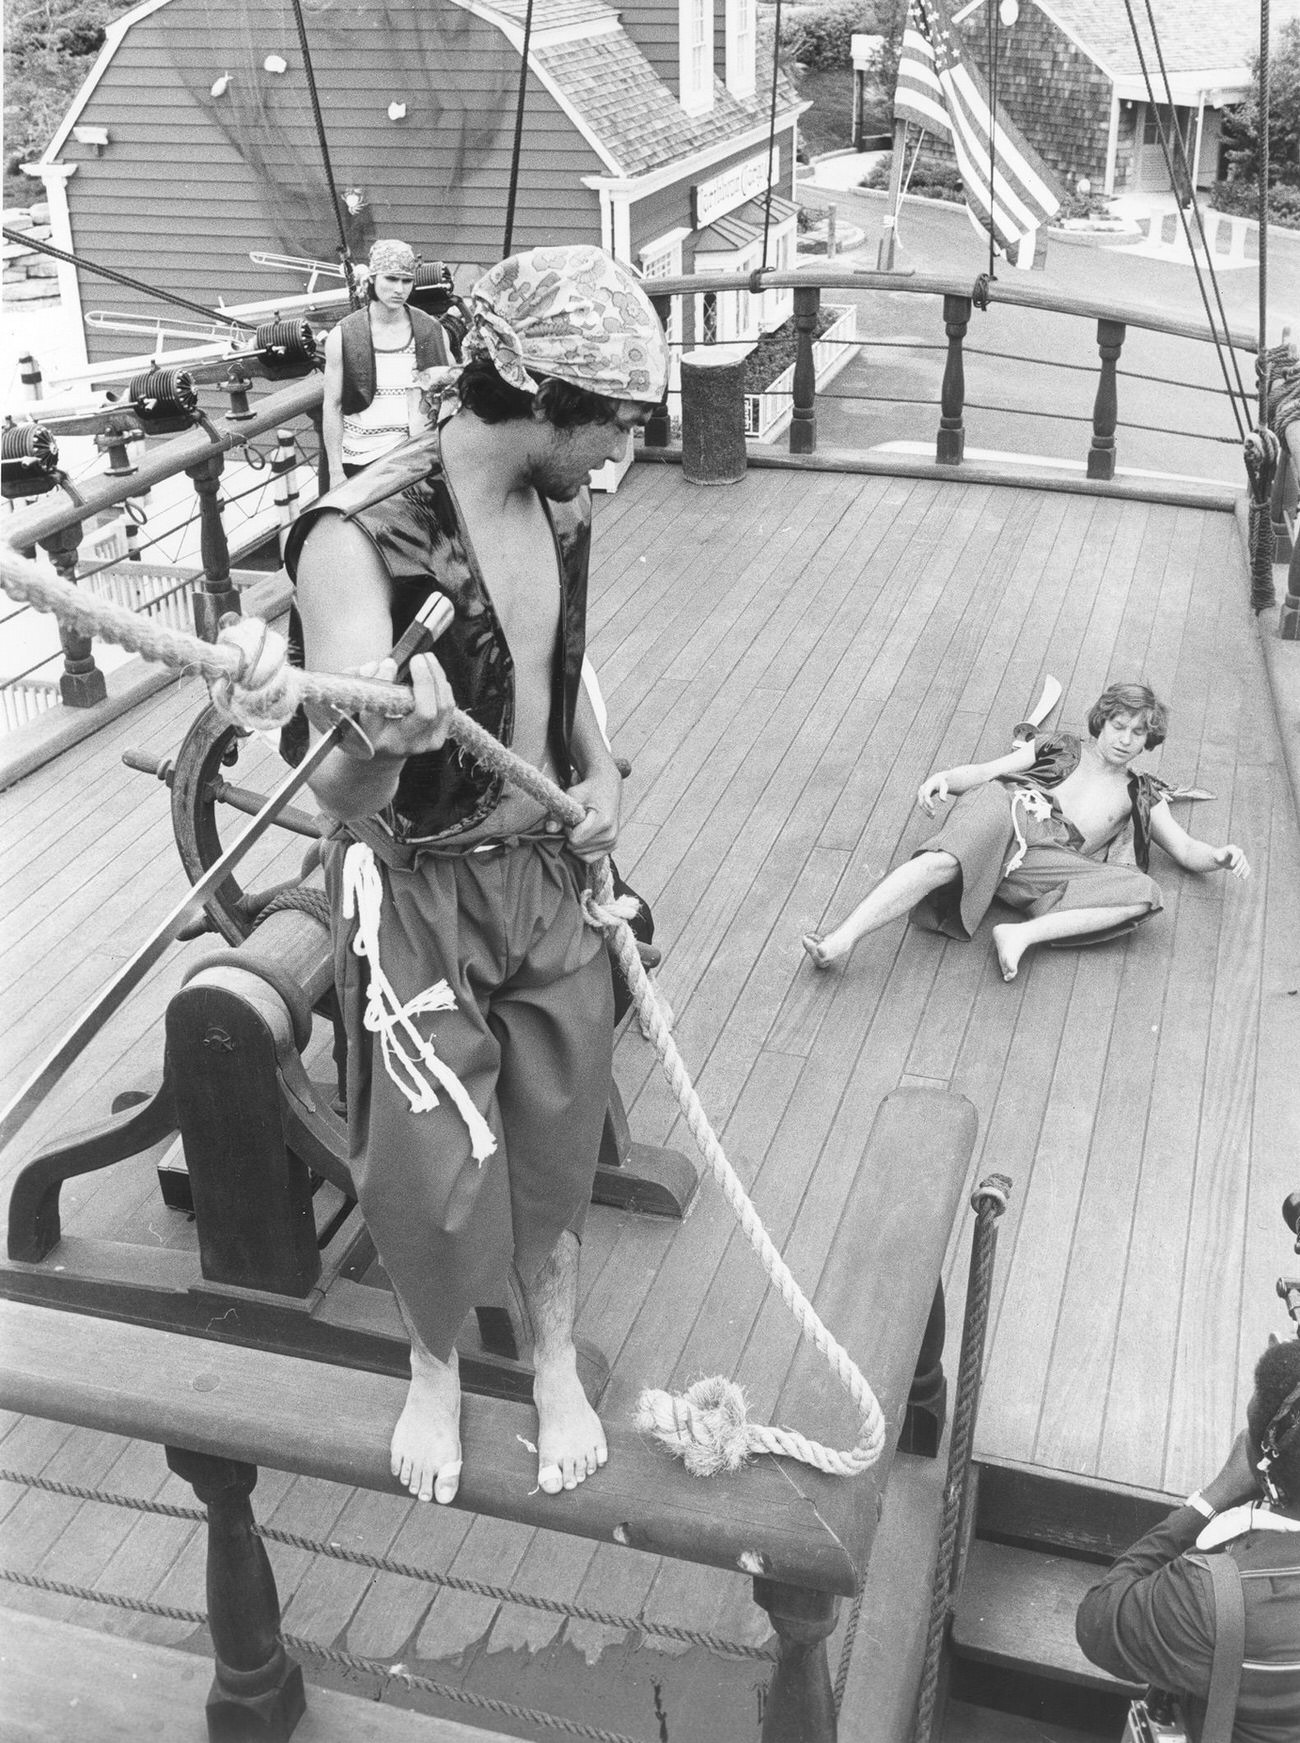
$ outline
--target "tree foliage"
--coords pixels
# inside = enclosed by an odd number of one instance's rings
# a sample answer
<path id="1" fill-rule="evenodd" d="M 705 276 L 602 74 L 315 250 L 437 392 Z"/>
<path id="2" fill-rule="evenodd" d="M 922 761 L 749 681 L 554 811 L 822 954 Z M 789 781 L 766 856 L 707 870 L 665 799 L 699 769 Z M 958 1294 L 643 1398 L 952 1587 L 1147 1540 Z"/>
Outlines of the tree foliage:
<path id="1" fill-rule="evenodd" d="M 1280 28 L 1271 46 L 1269 61 L 1269 182 L 1300 187 L 1300 20 L 1291 19 Z M 1261 105 L 1259 58 L 1255 60 L 1253 89 L 1247 101 L 1224 115 L 1223 132 L 1232 180 L 1258 182 L 1261 144 L 1260 125 Z"/>
<path id="2" fill-rule="evenodd" d="M 851 66 L 851 39 L 854 34 L 878 35 L 886 39 L 884 62 L 877 70 L 878 81 L 892 89 L 907 0 L 820 0 L 814 4 L 794 5 L 782 14 L 781 49 L 793 60 L 812 70 L 829 70 Z"/>
<path id="3" fill-rule="evenodd" d="M 5 0 L 5 79 L 4 150 L 6 174 L 16 174 L 20 164 L 38 156 L 53 135 L 104 42 L 106 26 L 136 0 Z"/>

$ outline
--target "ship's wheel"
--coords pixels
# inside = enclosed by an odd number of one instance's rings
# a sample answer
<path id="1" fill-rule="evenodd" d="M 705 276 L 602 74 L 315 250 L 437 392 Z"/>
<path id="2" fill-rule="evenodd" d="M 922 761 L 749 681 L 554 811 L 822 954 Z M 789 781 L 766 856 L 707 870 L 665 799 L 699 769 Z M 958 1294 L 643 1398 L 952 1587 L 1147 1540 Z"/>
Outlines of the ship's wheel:
<path id="1" fill-rule="evenodd" d="M 268 788 L 275 787 L 285 770 L 266 741 L 233 725 L 209 704 L 191 723 L 174 758 L 153 760 L 135 752 L 126 752 L 127 763 L 164 781 L 170 789 L 172 826 L 181 862 L 191 883 L 197 882 L 239 833 L 229 828 L 231 814 L 255 815 L 265 803 Z M 257 915 L 277 893 L 298 883 L 314 863 L 314 849 L 309 847 L 297 875 L 286 875 L 283 865 L 273 869 L 269 886 L 247 889 L 239 879 L 249 876 L 248 864 L 225 880 L 206 905 L 207 926 L 234 945 L 249 935 Z M 320 838 L 319 822 L 311 812 L 289 805 L 276 818 L 277 828 L 316 843 Z M 283 844 L 272 834 L 253 858 L 254 868 L 282 855 Z M 230 775 L 235 771 L 247 772 L 257 786 L 238 784 Z"/>

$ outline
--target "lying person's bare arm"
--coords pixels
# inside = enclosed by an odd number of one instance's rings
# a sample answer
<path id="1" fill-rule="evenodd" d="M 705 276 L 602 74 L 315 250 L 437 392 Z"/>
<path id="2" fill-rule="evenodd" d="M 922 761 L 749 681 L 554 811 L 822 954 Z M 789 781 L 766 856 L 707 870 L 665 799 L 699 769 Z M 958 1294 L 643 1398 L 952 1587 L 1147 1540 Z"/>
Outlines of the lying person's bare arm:
<path id="1" fill-rule="evenodd" d="M 1036 753 L 1033 741 L 1020 744 L 1010 753 L 984 763 L 963 765 L 929 775 L 917 791 L 917 804 L 928 815 L 933 816 L 936 802 L 942 802 L 1002 776 L 1025 772 L 1034 764 Z"/>
<path id="2" fill-rule="evenodd" d="M 1224 870 L 1243 880 L 1251 876 L 1251 867 L 1243 850 L 1234 844 L 1215 847 L 1190 835 L 1174 818 L 1167 800 L 1162 800 L 1151 810 L 1150 831 L 1152 839 L 1184 869 L 1201 874 Z"/>

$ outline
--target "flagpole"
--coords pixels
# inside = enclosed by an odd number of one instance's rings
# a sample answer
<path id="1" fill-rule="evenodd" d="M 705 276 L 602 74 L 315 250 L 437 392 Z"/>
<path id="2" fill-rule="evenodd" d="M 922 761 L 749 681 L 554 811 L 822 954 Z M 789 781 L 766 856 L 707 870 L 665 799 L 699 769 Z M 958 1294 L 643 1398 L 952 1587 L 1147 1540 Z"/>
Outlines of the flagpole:
<path id="1" fill-rule="evenodd" d="M 884 220 L 884 228 L 879 247 L 877 271 L 895 271 L 896 226 L 901 202 L 906 153 L 907 119 L 895 118 L 893 149 L 887 211 Z"/>

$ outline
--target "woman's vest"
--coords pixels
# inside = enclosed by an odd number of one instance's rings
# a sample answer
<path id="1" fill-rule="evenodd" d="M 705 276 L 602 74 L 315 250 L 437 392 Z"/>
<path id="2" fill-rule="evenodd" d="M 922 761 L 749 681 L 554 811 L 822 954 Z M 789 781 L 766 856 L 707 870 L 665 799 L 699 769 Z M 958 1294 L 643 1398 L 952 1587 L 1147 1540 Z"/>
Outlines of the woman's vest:
<path id="1" fill-rule="evenodd" d="M 369 307 L 363 307 L 344 318 L 337 326 L 341 338 L 343 369 L 342 411 L 344 415 L 355 416 L 371 405 L 376 389 L 376 369 Z M 415 345 L 415 370 L 447 365 L 450 357 L 441 323 L 419 310 L 407 308 Z"/>
<path id="2" fill-rule="evenodd" d="M 296 520 L 286 543 L 285 567 L 294 579 L 304 539 L 321 516 L 335 512 L 358 527 L 371 542 L 391 581 L 392 636 L 395 643 L 432 591 L 444 593 L 455 609 L 454 621 L 437 643 L 436 655 L 449 680 L 457 705 L 503 744 L 511 744 L 514 722 L 514 662 L 489 594 L 470 559 L 442 467 L 438 430 L 430 429 L 376 461 L 307 510 Z M 477 826 L 499 802 L 503 781 L 449 742 L 439 749 L 406 760 L 394 800 L 381 819 L 399 844 L 414 846 Z M 570 784 L 571 742 L 584 650 L 590 526 L 589 499 L 584 491 L 572 505 L 543 501 L 553 531 L 561 583 L 548 735 L 548 752 L 562 786 Z"/>

